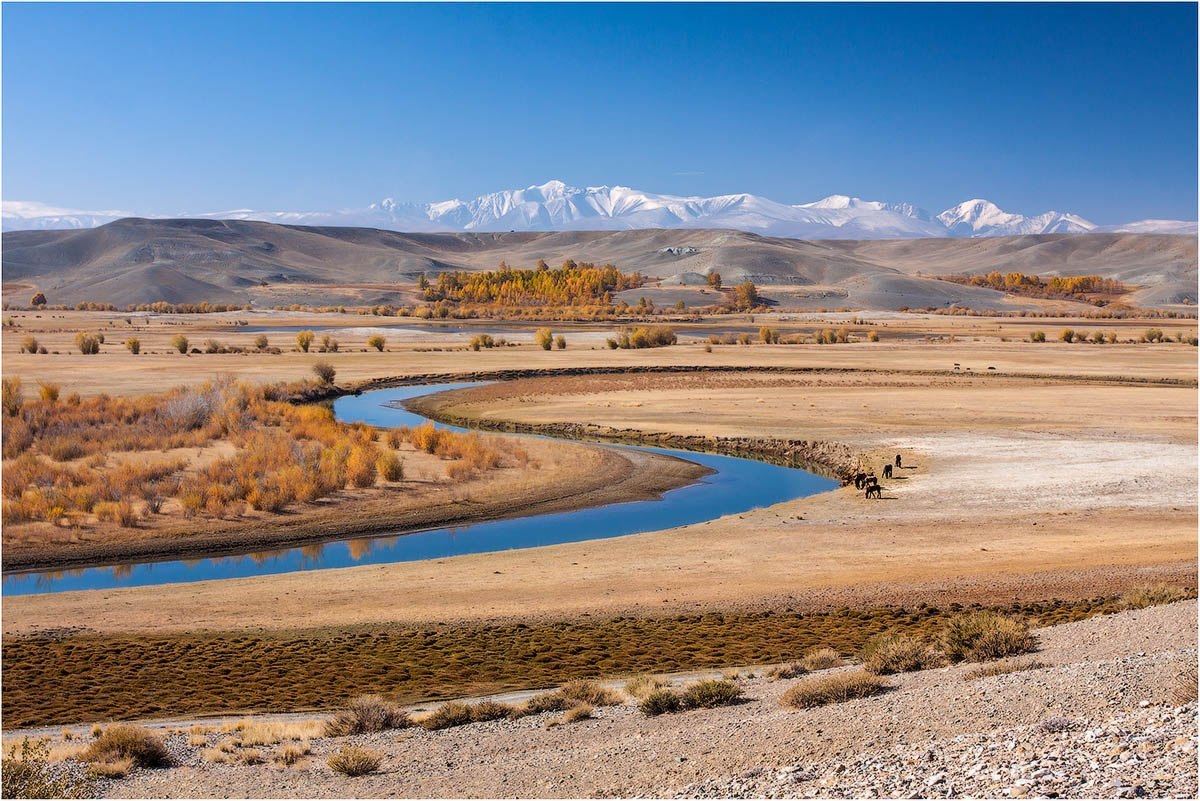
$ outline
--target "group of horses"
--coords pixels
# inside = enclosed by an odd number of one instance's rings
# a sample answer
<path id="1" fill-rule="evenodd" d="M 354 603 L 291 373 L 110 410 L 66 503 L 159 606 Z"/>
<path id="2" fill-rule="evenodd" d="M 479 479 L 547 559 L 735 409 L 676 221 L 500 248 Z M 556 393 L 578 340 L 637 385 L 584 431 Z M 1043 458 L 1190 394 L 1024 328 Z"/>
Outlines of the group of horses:
<path id="1" fill-rule="evenodd" d="M 853 481 L 856 489 L 865 491 L 865 497 L 868 499 L 873 498 L 882 499 L 882 489 L 877 476 L 873 473 L 858 472 L 854 474 Z M 891 478 L 893 474 L 893 468 L 900 468 L 902 464 L 902 456 L 898 453 L 894 459 L 894 463 L 883 464 L 882 472 L 883 478 Z"/>

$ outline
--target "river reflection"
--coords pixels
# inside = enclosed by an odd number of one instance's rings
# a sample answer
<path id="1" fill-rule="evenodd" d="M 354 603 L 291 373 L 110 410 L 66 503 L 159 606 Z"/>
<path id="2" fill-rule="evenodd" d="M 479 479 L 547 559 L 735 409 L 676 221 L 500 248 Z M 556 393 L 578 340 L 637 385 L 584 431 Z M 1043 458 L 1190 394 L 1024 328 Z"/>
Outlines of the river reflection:
<path id="1" fill-rule="evenodd" d="M 655 448 L 638 449 L 677 456 L 712 468 L 715 472 L 693 485 L 666 492 L 660 499 L 611 504 L 590 509 L 499 520 L 409 533 L 367 537 L 219 557 L 103 566 L 69 570 L 4 574 L 4 596 L 250 577 L 290 572 L 430 559 L 612 537 L 689 525 L 829 490 L 836 486 L 836 481 L 801 470 L 732 457 Z M 338 399 L 333 406 L 339 419 L 386 427 L 411 426 L 426 422 L 422 417 L 397 406 L 405 400 L 425 394 L 474 385 L 462 383 L 385 389 Z M 616 449 L 630 446 L 605 445 Z"/>

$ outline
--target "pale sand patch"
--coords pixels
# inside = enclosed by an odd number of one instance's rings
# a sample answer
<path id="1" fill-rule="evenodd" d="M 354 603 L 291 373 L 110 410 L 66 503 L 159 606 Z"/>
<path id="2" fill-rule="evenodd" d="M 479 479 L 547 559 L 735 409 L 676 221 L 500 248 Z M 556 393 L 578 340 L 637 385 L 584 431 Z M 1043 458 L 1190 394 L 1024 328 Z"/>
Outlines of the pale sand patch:
<path id="1" fill-rule="evenodd" d="M 945 467 L 889 487 L 907 503 L 928 505 L 931 516 L 939 509 L 957 515 L 968 509 L 1009 509 L 1020 506 L 1029 509 L 1081 510 L 1107 508 L 1148 509 L 1169 506 L 1196 506 L 1197 451 L 1194 445 L 1151 439 L 1108 439 L 1042 434 L 1015 433 L 1006 437 L 958 434 L 904 438 L 880 443 L 881 447 L 908 448 Z"/>

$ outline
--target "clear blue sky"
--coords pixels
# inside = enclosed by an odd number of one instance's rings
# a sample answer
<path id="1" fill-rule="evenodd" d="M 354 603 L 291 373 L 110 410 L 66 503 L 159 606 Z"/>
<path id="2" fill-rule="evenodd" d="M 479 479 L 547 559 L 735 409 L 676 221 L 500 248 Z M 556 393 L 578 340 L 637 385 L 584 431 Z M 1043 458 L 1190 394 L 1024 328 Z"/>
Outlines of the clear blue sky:
<path id="1" fill-rule="evenodd" d="M 200 212 L 234 208 L 305 210 L 363 206 L 378 199 L 437 200 L 561 179 L 575 185 L 618 184 L 677 194 L 755 193 L 793 204 L 833 193 L 914 202 L 933 211 L 978 195 L 1019 213 L 1069 209 L 1104 225 L 1145 217 L 1197 218 L 1197 14 L 1195 5 L 394 5 L 5 5 L 3 9 L 3 196 L 85 209 L 119 208 L 144 213 Z"/>

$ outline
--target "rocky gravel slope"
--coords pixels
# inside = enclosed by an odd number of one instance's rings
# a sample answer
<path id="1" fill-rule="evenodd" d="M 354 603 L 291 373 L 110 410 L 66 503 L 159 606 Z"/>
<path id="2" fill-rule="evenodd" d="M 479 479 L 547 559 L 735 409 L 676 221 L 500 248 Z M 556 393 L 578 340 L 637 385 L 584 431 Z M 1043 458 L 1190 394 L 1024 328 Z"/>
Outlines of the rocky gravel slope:
<path id="1" fill-rule="evenodd" d="M 801 797 L 912 796 L 1196 797 L 1196 702 L 1180 703 L 1177 694 L 1183 666 L 1196 661 L 1197 605 L 1190 601 L 1107 616 L 1039 631 L 1040 651 L 1031 657 L 1043 666 L 986 678 L 969 678 L 970 665 L 889 677 L 890 691 L 880 696 L 806 711 L 783 708 L 778 699 L 793 681 L 741 680 L 748 700 L 740 705 L 646 718 L 632 704 L 598 708 L 593 719 L 549 728 L 557 713 L 430 732 L 413 729 L 347 738 L 311 740 L 312 756 L 292 767 L 213 764 L 185 744 L 186 734 L 170 737 L 181 764 L 171 769 L 138 771 L 101 789 L 112 797 L 555 797 L 600 796 Z M 351 741 L 382 753 L 380 772 L 356 778 L 341 777 L 325 764 L 326 757 Z"/>

